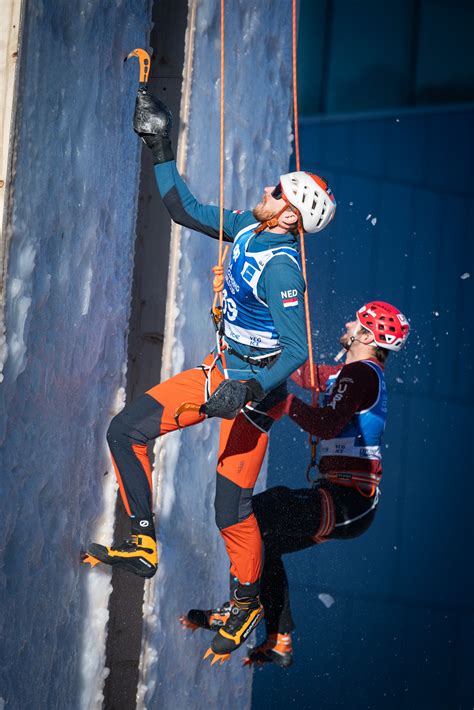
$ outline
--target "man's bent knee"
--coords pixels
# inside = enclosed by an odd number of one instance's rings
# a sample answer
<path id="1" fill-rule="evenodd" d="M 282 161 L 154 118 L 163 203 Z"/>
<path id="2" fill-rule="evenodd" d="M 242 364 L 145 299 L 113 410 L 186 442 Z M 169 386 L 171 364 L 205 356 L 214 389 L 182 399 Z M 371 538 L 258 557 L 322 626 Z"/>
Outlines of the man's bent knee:
<path id="1" fill-rule="evenodd" d="M 216 524 L 220 530 L 230 527 L 248 518 L 252 513 L 252 497 L 253 489 L 248 489 L 242 488 L 233 482 L 221 475 L 217 473 L 216 488 L 216 494 L 214 503 Z"/>

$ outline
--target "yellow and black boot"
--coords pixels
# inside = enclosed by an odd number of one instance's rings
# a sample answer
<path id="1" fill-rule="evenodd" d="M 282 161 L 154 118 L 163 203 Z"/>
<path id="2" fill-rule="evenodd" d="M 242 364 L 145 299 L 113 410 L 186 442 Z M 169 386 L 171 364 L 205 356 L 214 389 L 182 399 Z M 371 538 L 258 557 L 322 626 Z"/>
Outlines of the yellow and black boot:
<path id="1" fill-rule="evenodd" d="M 239 599 L 234 595 L 228 620 L 215 636 L 210 647 L 204 657 L 206 658 L 213 654 L 215 654 L 211 661 L 211 665 L 218 661 L 222 663 L 228 659 L 230 654 L 238 648 L 246 641 L 263 617 L 263 608 L 258 597 Z"/>
<path id="2" fill-rule="evenodd" d="M 217 631 L 225 625 L 230 615 L 231 603 L 226 601 L 222 606 L 217 608 L 208 610 L 196 609 L 189 610 L 187 614 L 180 617 L 181 624 L 185 627 L 194 630 L 200 628 L 213 631 Z"/>
<path id="3" fill-rule="evenodd" d="M 119 567 L 131 572 L 141 577 L 150 578 L 154 576 L 157 570 L 158 564 L 156 540 L 152 536 L 132 533 L 131 537 L 119 545 L 110 547 L 94 543 L 89 546 L 86 554 L 91 557 L 103 563 Z"/>
<path id="4" fill-rule="evenodd" d="M 278 666 L 286 668 L 292 665 L 293 657 L 291 634 L 271 633 L 264 642 L 250 651 L 247 658 L 244 662 L 244 665 L 262 665 L 266 663 L 273 663 Z"/>

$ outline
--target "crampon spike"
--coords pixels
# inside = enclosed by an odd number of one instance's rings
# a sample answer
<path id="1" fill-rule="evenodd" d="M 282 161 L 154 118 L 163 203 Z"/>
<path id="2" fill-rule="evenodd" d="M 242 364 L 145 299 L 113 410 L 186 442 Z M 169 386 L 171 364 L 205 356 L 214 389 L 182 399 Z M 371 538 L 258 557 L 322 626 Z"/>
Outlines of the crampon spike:
<path id="1" fill-rule="evenodd" d="M 81 562 L 84 564 L 88 564 L 93 568 L 101 563 L 101 561 L 86 552 L 82 552 L 81 555 Z"/>
<path id="2" fill-rule="evenodd" d="M 262 666 L 264 665 L 264 661 L 255 660 L 250 657 L 247 657 L 243 660 L 242 665 L 250 668 L 253 666 Z"/>
<path id="3" fill-rule="evenodd" d="M 213 656 L 210 662 L 212 667 L 216 662 L 219 662 L 221 666 L 224 663 L 230 658 L 230 653 L 226 654 L 218 654 L 213 651 L 210 646 L 203 657 L 203 661 L 213 654 Z"/>
<path id="4" fill-rule="evenodd" d="M 183 615 L 179 617 L 179 621 L 184 628 L 186 628 L 191 629 L 193 633 L 199 628 L 198 624 L 196 624 L 189 620 L 187 616 Z"/>
<path id="5" fill-rule="evenodd" d="M 146 50 L 140 48 L 136 48 L 128 54 L 124 61 L 126 61 L 132 57 L 136 57 L 139 59 L 140 71 L 139 81 L 143 89 L 147 83 L 151 64 L 150 56 Z"/>
<path id="6" fill-rule="evenodd" d="M 199 412 L 201 405 L 190 402 L 184 402 L 177 408 L 174 414 L 174 418 L 178 428 L 180 428 L 179 417 L 185 412 L 191 411 L 195 412 Z"/>

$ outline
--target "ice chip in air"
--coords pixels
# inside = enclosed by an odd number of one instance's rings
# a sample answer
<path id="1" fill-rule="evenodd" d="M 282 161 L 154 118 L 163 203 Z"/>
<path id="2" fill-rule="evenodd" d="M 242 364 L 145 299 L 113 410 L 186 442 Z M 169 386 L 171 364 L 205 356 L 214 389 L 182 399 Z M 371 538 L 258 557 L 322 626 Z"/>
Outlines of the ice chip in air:
<path id="1" fill-rule="evenodd" d="M 404 382 L 402 378 L 398 377 L 396 378 L 396 382 L 401 384 L 402 383 Z"/>
<path id="2" fill-rule="evenodd" d="M 470 277 L 470 273 L 466 272 L 462 274 L 460 278 L 463 280 L 468 279 Z"/>
<path id="3" fill-rule="evenodd" d="M 319 600 L 323 603 L 326 608 L 330 608 L 334 603 L 335 602 L 334 598 L 330 595 L 325 593 L 320 593 L 318 596 Z"/>
<path id="4" fill-rule="evenodd" d="M 377 223 L 377 218 L 375 217 L 371 219 L 371 223 L 374 227 Z"/>
<path id="5" fill-rule="evenodd" d="M 371 213 L 369 213 L 366 218 L 366 222 L 367 221 L 372 217 Z"/>

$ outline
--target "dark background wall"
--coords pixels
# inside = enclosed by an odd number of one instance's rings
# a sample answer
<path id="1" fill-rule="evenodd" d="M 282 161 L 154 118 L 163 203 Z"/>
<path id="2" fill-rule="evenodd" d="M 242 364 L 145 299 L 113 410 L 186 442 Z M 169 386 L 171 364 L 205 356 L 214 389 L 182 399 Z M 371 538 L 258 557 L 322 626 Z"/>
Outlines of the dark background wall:
<path id="1" fill-rule="evenodd" d="M 360 539 L 323 545 L 286 557 L 295 617 L 295 665 L 288 671 L 266 667 L 254 675 L 253 708 L 312 708 L 470 710 L 474 705 L 474 689 L 471 667 L 474 620 L 472 557 L 473 332 L 470 315 L 473 300 L 474 136 L 474 104 L 449 104 L 442 86 L 463 87 L 463 100 L 473 96 L 469 61 L 462 46 L 472 17 L 472 3 L 397 3 L 398 10 L 418 24 L 408 39 L 397 29 L 407 24 L 390 25 L 404 45 L 395 52 L 394 37 L 383 23 L 395 4 L 358 3 L 361 16 L 369 18 L 364 51 L 377 53 L 383 76 L 390 77 L 389 63 L 403 69 L 403 58 L 417 68 L 417 76 L 438 76 L 441 88 L 428 98 L 429 79 L 413 83 L 409 99 L 390 97 L 380 84 L 372 96 L 357 94 L 355 64 L 365 62 L 355 23 L 345 15 L 355 4 L 336 1 L 329 3 L 302 3 L 300 31 L 300 65 L 303 78 L 317 47 L 302 55 L 303 34 L 314 38 L 308 27 L 310 12 L 329 11 L 338 30 L 325 50 L 331 61 L 320 72 L 326 87 L 301 123 L 302 166 L 326 176 L 339 202 L 335 222 L 321 235 L 307 238 L 310 296 L 317 360 L 331 362 L 344 324 L 365 301 L 375 298 L 391 301 L 410 317 L 412 332 L 405 352 L 391 355 L 387 364 L 389 419 L 384 442 L 384 470 L 380 508 L 372 528 Z M 308 454 L 306 434 L 284 421 L 275 427 L 270 446 L 269 484 L 304 488 Z M 458 44 L 448 32 L 455 59 L 444 74 L 438 72 L 440 43 L 432 43 L 423 57 L 420 48 L 428 33 L 440 37 L 455 15 L 458 19 Z M 321 593 L 331 594 L 335 603 L 327 609 L 317 597 Z M 343 74 L 339 83 L 329 80 L 339 71 Z M 379 42 L 372 46 L 370 31 Z"/>

